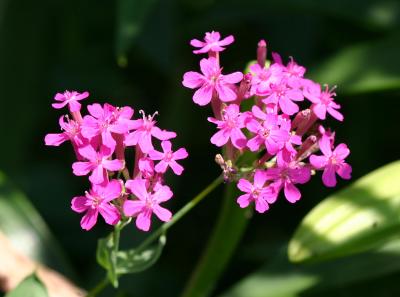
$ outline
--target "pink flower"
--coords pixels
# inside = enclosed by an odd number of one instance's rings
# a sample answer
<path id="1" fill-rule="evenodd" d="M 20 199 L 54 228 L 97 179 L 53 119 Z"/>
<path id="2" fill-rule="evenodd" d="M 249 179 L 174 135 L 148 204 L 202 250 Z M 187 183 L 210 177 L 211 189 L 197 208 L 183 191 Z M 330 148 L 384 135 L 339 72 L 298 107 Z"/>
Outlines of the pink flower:
<path id="1" fill-rule="evenodd" d="M 143 153 L 147 153 L 155 148 L 152 143 L 152 136 L 160 140 L 168 140 L 176 137 L 176 133 L 164 130 L 162 130 L 156 126 L 155 127 L 156 122 L 154 118 L 157 113 L 151 116 L 149 115 L 146 117 L 144 113 L 141 111 L 143 115 L 143 119 L 134 120 L 134 127 L 135 131 L 127 135 L 124 142 L 126 146 L 130 146 L 138 144 Z"/>
<path id="2" fill-rule="evenodd" d="M 56 109 L 60 109 L 64 107 L 64 106 L 68 104 L 70 112 L 76 112 L 80 111 L 81 107 L 81 104 L 77 101 L 87 98 L 89 95 L 88 91 L 81 94 L 75 91 L 70 92 L 66 90 L 63 94 L 59 93 L 56 94 L 54 98 L 57 101 L 61 101 L 61 103 L 54 103 L 53 102 L 52 107 Z"/>
<path id="3" fill-rule="evenodd" d="M 153 150 L 149 152 L 149 157 L 153 160 L 161 160 L 155 167 L 155 171 L 159 173 L 165 173 L 168 167 L 169 166 L 173 171 L 176 175 L 181 175 L 184 169 L 184 168 L 175 161 L 178 160 L 184 159 L 188 157 L 188 154 L 185 148 L 181 148 L 174 152 L 172 150 L 172 145 L 170 141 L 162 141 L 161 144 L 163 152 L 158 152 L 160 151 Z"/>
<path id="4" fill-rule="evenodd" d="M 171 219 L 172 215 L 170 211 L 160 206 L 159 204 L 168 200 L 174 195 L 168 186 L 158 186 L 154 193 L 149 193 L 146 184 L 146 180 L 142 179 L 128 180 L 125 185 L 139 200 L 126 200 L 123 206 L 123 210 L 126 216 L 137 216 L 136 223 L 137 228 L 144 231 L 149 231 L 151 223 L 151 217 L 153 213 L 161 220 L 165 222 L 169 221 Z"/>
<path id="5" fill-rule="evenodd" d="M 278 116 L 274 114 L 266 114 L 260 110 L 257 106 L 253 106 L 252 111 L 255 117 L 263 119 L 262 123 L 256 120 L 252 120 L 248 122 L 246 126 L 248 130 L 257 134 L 247 142 L 247 147 L 249 147 L 251 151 L 258 151 L 262 145 L 266 145 L 265 146 L 269 154 L 273 155 L 283 148 L 285 143 L 290 139 L 290 134 L 285 130 L 281 129 L 278 125 Z"/>
<path id="6" fill-rule="evenodd" d="M 67 121 L 64 120 L 66 116 L 61 116 L 59 119 L 59 124 L 61 128 L 64 132 L 56 134 L 47 134 L 45 137 L 45 144 L 49 146 L 59 146 L 64 142 L 70 140 L 74 145 L 80 146 L 84 144 L 87 140 L 83 138 L 80 132 L 81 128 L 79 124 L 75 121 L 71 120 L 67 117 Z"/>
<path id="7" fill-rule="evenodd" d="M 231 35 L 221 40 L 220 39 L 221 37 L 219 32 L 217 32 L 211 31 L 213 32 L 209 32 L 205 33 L 205 35 L 204 42 L 201 41 L 196 39 L 191 39 L 190 44 L 194 47 L 200 48 L 202 49 L 194 50 L 193 53 L 195 54 L 199 54 L 206 53 L 210 51 L 215 52 L 220 52 L 226 49 L 222 46 L 226 46 L 234 42 L 234 37 Z"/>
<path id="8" fill-rule="evenodd" d="M 270 89 L 266 91 L 265 95 L 268 96 L 262 101 L 266 104 L 273 103 L 278 104 L 282 111 L 284 113 L 290 116 L 298 112 L 300 107 L 292 101 L 303 101 L 304 97 L 302 91 L 299 89 L 292 88 L 288 86 L 284 80 L 277 84 L 271 84 Z"/>
<path id="9" fill-rule="evenodd" d="M 337 109 L 340 109 L 340 105 L 333 101 L 333 97 L 337 94 L 333 92 L 334 88 L 329 91 L 327 84 L 324 91 L 321 90 L 320 84 L 313 82 L 309 80 L 306 80 L 304 91 L 304 96 L 308 99 L 313 103 L 311 108 L 318 118 L 324 120 L 326 117 L 326 112 L 328 112 L 331 116 L 340 121 L 343 121 L 344 117 Z"/>
<path id="10" fill-rule="evenodd" d="M 93 172 L 88 179 L 94 184 L 100 184 L 108 180 L 108 175 L 107 170 L 112 171 L 118 171 L 123 169 L 125 165 L 123 161 L 117 159 L 113 160 L 109 160 L 112 154 L 111 150 L 105 146 L 101 146 L 100 152 L 96 152 L 94 148 L 90 145 L 86 146 L 78 149 L 80 155 L 89 160 L 85 162 L 75 162 L 72 166 L 74 175 L 81 176 L 87 175 L 89 172 Z"/>
<path id="11" fill-rule="evenodd" d="M 295 184 L 303 184 L 309 181 L 311 176 L 311 170 L 307 167 L 305 167 L 295 162 L 296 161 L 286 162 L 278 153 L 277 160 L 277 167 L 268 169 L 266 171 L 267 180 L 271 180 L 274 182 L 270 185 L 274 187 L 278 193 L 283 188 L 286 199 L 293 204 L 301 198 L 301 194 Z"/>
<path id="12" fill-rule="evenodd" d="M 271 84 L 275 84 L 279 83 L 282 79 L 282 70 L 285 68 L 281 65 L 277 64 L 272 64 L 269 68 L 262 67 L 257 63 L 250 65 L 250 72 L 252 76 L 250 92 L 251 95 L 255 95 L 264 96 L 269 89 Z"/>
<path id="13" fill-rule="evenodd" d="M 202 74 L 192 71 L 186 72 L 184 75 L 182 84 L 186 87 L 192 89 L 198 89 L 193 96 L 193 101 L 197 104 L 201 106 L 207 105 L 211 100 L 215 91 L 218 95 L 220 100 L 224 102 L 228 102 L 236 100 L 237 96 L 236 91 L 236 86 L 233 84 L 240 82 L 243 78 L 243 74 L 240 72 L 236 72 L 226 75 L 221 74 L 222 68 L 219 67 L 217 60 L 213 57 L 206 59 L 201 59 L 200 64 Z"/>
<path id="14" fill-rule="evenodd" d="M 335 172 L 344 179 L 350 179 L 351 177 L 352 167 L 344 161 L 346 157 L 350 154 L 350 151 L 345 144 L 341 143 L 332 151 L 331 144 L 329 137 L 324 135 L 319 142 L 320 149 L 324 155 L 323 156 L 311 155 L 310 158 L 310 163 L 317 169 L 324 169 L 322 177 L 323 182 L 325 186 L 329 187 L 333 187 L 337 184 Z"/>
<path id="15" fill-rule="evenodd" d="M 283 67 L 283 73 L 284 77 L 286 77 L 288 84 L 289 85 L 294 88 L 300 88 L 302 85 L 303 81 L 303 77 L 306 70 L 304 67 L 299 65 L 292 58 L 289 62 L 286 67 Z"/>
<path id="16" fill-rule="evenodd" d="M 265 171 L 260 170 L 256 170 L 254 177 L 254 183 L 252 184 L 247 180 L 243 178 L 239 180 L 237 185 L 240 191 L 247 193 L 238 197 L 237 202 L 241 208 L 246 208 L 253 200 L 255 203 L 255 208 L 258 213 L 263 213 L 269 209 L 268 203 L 273 203 L 276 199 L 277 194 L 274 188 L 270 186 L 264 186 L 267 179 Z"/>
<path id="17" fill-rule="evenodd" d="M 218 120 L 209 116 L 208 121 L 216 124 L 219 131 L 213 135 L 210 142 L 214 144 L 219 147 L 224 145 L 230 140 L 234 147 L 241 149 L 246 146 L 246 138 L 241 129 L 245 127 L 245 121 L 247 117 L 245 114 L 240 113 L 238 104 L 231 104 L 225 108 L 222 113 L 222 120 Z"/>
<path id="18" fill-rule="evenodd" d="M 83 196 L 74 197 L 71 203 L 71 208 L 76 212 L 81 213 L 86 212 L 81 221 L 81 225 L 82 229 L 89 230 L 96 224 L 99 211 L 107 224 L 114 225 L 118 223 L 120 219 L 120 215 L 118 209 L 114 205 L 109 202 L 119 197 L 120 197 L 122 189 L 121 184 L 118 180 L 113 180 L 105 185 L 93 185 L 91 190 Z"/>
<path id="19" fill-rule="evenodd" d="M 114 151 L 116 144 L 116 142 L 111 133 L 124 134 L 134 127 L 134 121 L 129 119 L 133 116 L 133 109 L 126 107 L 119 109 L 107 103 L 106 102 L 102 108 L 100 104 L 96 103 L 88 106 L 88 110 L 91 115 L 84 116 L 82 127 L 82 135 L 87 138 L 92 138 L 101 134 L 102 144 Z"/>

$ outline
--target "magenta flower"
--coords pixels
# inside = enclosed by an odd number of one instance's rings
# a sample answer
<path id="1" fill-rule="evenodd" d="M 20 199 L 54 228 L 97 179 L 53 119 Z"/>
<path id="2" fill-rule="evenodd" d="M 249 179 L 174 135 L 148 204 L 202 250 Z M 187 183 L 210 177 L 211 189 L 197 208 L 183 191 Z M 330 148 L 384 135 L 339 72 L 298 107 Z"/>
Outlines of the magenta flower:
<path id="1" fill-rule="evenodd" d="M 269 154 L 274 155 L 283 148 L 285 143 L 289 140 L 290 134 L 285 130 L 281 129 L 278 125 L 278 116 L 274 114 L 266 114 L 260 110 L 257 106 L 253 106 L 252 112 L 255 117 L 263 119 L 262 123 L 256 120 L 252 120 L 248 122 L 246 126 L 248 130 L 256 134 L 256 135 L 247 142 L 247 147 L 249 147 L 251 151 L 258 151 L 262 145 L 266 145 L 265 146 Z"/>
<path id="2" fill-rule="evenodd" d="M 125 185 L 139 200 L 126 200 L 123 206 L 123 210 L 126 216 L 137 216 L 136 223 L 137 228 L 144 231 L 149 231 L 151 223 L 151 217 L 153 213 L 161 220 L 165 222 L 169 221 L 171 219 L 172 215 L 170 211 L 160 206 L 159 204 L 168 200 L 174 195 L 168 186 L 158 186 L 154 193 L 149 193 L 146 185 L 147 181 L 143 179 L 136 179 L 134 180 L 128 180 Z"/>
<path id="3" fill-rule="evenodd" d="M 283 67 L 283 73 L 284 77 L 286 77 L 289 87 L 290 86 L 294 88 L 300 88 L 302 85 L 303 81 L 303 77 L 306 70 L 304 67 L 299 65 L 292 58 L 289 62 L 286 67 Z"/>
<path id="4" fill-rule="evenodd" d="M 162 141 L 161 144 L 163 152 L 158 152 L 160 151 L 153 150 L 149 152 L 149 157 L 153 160 L 157 160 L 161 161 L 155 166 L 155 171 L 159 173 L 165 173 L 168 167 L 172 169 L 175 174 L 181 175 L 184 169 L 184 168 L 175 161 L 178 160 L 184 159 L 188 157 L 188 154 L 185 148 L 181 148 L 174 152 L 172 150 L 172 145 L 170 141 Z"/>
<path id="5" fill-rule="evenodd" d="M 126 136 L 124 142 L 126 146 L 132 146 L 138 144 L 143 153 L 147 153 L 155 148 L 152 143 L 152 136 L 160 140 L 168 140 L 176 137 L 176 133 L 164 130 L 162 130 L 156 126 L 155 127 L 156 122 L 154 118 L 157 113 L 156 113 L 151 116 L 149 115 L 146 117 L 142 111 L 140 112 L 144 115 L 142 119 L 134 120 L 133 125 L 136 130 Z"/>
<path id="6" fill-rule="evenodd" d="M 129 119 L 133 116 L 133 110 L 129 107 L 125 107 L 121 109 L 118 109 L 106 102 L 102 108 L 100 104 L 96 103 L 88 106 L 88 110 L 91 115 L 84 116 L 82 127 L 82 135 L 87 138 L 92 138 L 101 134 L 102 144 L 114 151 L 116 144 L 116 142 L 111 133 L 124 134 L 134 127 L 134 121 Z"/>
<path id="7" fill-rule="evenodd" d="M 280 82 L 282 83 L 275 84 L 271 84 L 269 90 L 265 94 L 267 97 L 262 101 L 266 104 L 273 103 L 278 104 L 282 111 L 284 113 L 290 116 L 298 112 L 300 107 L 292 101 L 303 101 L 304 97 L 302 91 L 299 89 L 292 88 L 287 85 L 285 81 Z"/>
<path id="8" fill-rule="evenodd" d="M 81 129 L 80 125 L 76 121 L 70 120 L 67 116 L 67 121 L 65 121 L 65 116 L 61 116 L 59 119 L 59 124 L 61 128 L 64 132 L 55 134 L 47 134 L 45 137 L 45 144 L 49 146 L 57 146 L 61 145 L 64 141 L 71 141 L 74 145 L 79 146 L 83 145 L 87 140 L 83 138 L 80 131 Z"/>
<path id="9" fill-rule="evenodd" d="M 58 101 L 62 103 L 54 103 L 53 102 L 52 107 L 56 109 L 60 109 L 64 107 L 64 106 L 68 104 L 70 112 L 76 112 L 80 111 L 81 107 L 81 104 L 77 101 L 87 98 L 89 95 L 88 91 L 81 94 L 75 91 L 69 92 L 71 91 L 65 91 L 63 94 L 59 93 L 56 94 L 54 98 L 57 102 Z"/>
<path id="10" fill-rule="evenodd" d="M 301 194 L 299 190 L 294 184 L 303 184 L 309 181 L 311 176 L 311 170 L 307 167 L 303 166 L 299 164 L 294 161 L 286 162 L 283 157 L 278 154 L 277 159 L 277 167 L 268 169 L 266 171 L 267 180 L 273 180 L 271 186 L 275 187 L 277 193 L 279 193 L 282 188 L 284 189 L 284 193 L 286 198 L 289 202 L 294 203 L 301 198 Z"/>
<path id="11" fill-rule="evenodd" d="M 118 223 L 120 219 L 120 215 L 118 209 L 114 205 L 110 203 L 113 199 L 120 197 L 122 189 L 121 184 L 118 180 L 113 180 L 105 185 L 93 185 L 91 190 L 83 196 L 74 197 L 71 203 L 71 208 L 76 212 L 81 213 L 86 212 L 81 221 L 81 227 L 85 230 L 89 230 L 96 224 L 99 211 L 107 224 L 114 225 Z"/>
<path id="12" fill-rule="evenodd" d="M 340 105 L 333 101 L 333 97 L 337 94 L 333 91 L 334 89 L 329 90 L 327 84 L 324 91 L 321 90 L 321 85 L 313 82 L 307 79 L 305 82 L 304 94 L 306 98 L 310 100 L 314 104 L 312 104 L 311 108 L 316 115 L 320 119 L 325 120 L 327 111 L 331 116 L 340 121 L 343 121 L 344 117 L 337 109 L 340 109 Z"/>
<path id="13" fill-rule="evenodd" d="M 200 65 L 202 74 L 192 71 L 186 72 L 184 75 L 182 84 L 186 87 L 192 89 L 200 88 L 193 94 L 193 101 L 197 104 L 201 106 L 207 105 L 211 100 L 215 92 L 221 101 L 228 102 L 236 100 L 237 96 L 236 91 L 236 86 L 233 84 L 240 82 L 243 78 L 243 74 L 240 72 L 236 72 L 226 75 L 221 74 L 222 68 L 220 68 L 217 61 L 214 57 L 200 60 Z"/>
<path id="14" fill-rule="evenodd" d="M 323 182 L 325 186 L 329 187 L 333 187 L 337 184 L 335 172 L 344 179 L 350 179 L 351 177 L 352 167 L 344 161 L 346 157 L 351 153 L 346 144 L 340 143 L 332 152 L 331 142 L 329 137 L 324 135 L 319 142 L 320 149 L 324 155 L 323 156 L 311 155 L 310 158 L 310 163 L 317 169 L 324 170 L 322 177 Z"/>
<path id="15" fill-rule="evenodd" d="M 272 64 L 269 68 L 262 67 L 257 63 L 250 65 L 250 72 L 252 76 L 250 92 L 250 95 L 255 95 L 264 96 L 266 92 L 270 89 L 270 85 L 279 83 L 282 79 L 283 74 L 282 71 L 285 68 L 281 65 L 277 64 Z"/>
<path id="16" fill-rule="evenodd" d="M 276 199 L 277 194 L 274 188 L 270 186 L 263 186 L 267 180 L 267 178 L 264 170 L 257 170 L 254 175 L 254 183 L 252 184 L 247 180 L 243 178 L 239 180 L 237 186 L 241 191 L 247 193 L 238 197 L 237 202 L 241 208 L 246 208 L 253 200 L 255 203 L 255 208 L 258 213 L 263 213 L 269 209 L 269 203 L 273 203 Z"/>
<path id="17" fill-rule="evenodd" d="M 81 156 L 88 160 L 84 162 L 76 162 L 72 164 L 73 172 L 76 176 L 82 176 L 86 175 L 90 172 L 93 172 L 88 179 L 94 184 L 100 184 L 108 180 L 108 175 L 107 171 L 118 171 L 123 169 L 125 165 L 123 161 L 117 159 L 113 160 L 109 160 L 112 154 L 111 150 L 105 146 L 102 146 L 99 152 L 96 152 L 94 148 L 90 145 L 86 146 L 78 149 Z"/>
<path id="18" fill-rule="evenodd" d="M 195 54 L 199 54 L 206 53 L 210 51 L 215 52 L 220 52 L 226 49 L 222 46 L 226 46 L 234 42 L 234 37 L 231 35 L 221 40 L 220 39 L 221 37 L 219 32 L 213 32 L 215 31 L 210 32 L 205 32 L 204 42 L 201 41 L 196 39 L 192 39 L 189 44 L 194 47 L 201 48 L 192 52 Z"/>
<path id="19" fill-rule="evenodd" d="M 241 129 L 245 127 L 245 121 L 247 116 L 239 111 L 239 106 L 236 104 L 231 104 L 223 110 L 222 116 L 222 120 L 218 120 L 209 116 L 208 121 L 216 124 L 219 131 L 213 135 L 210 142 L 214 144 L 219 147 L 224 145 L 230 140 L 234 147 L 241 149 L 246 146 L 246 138 Z"/>

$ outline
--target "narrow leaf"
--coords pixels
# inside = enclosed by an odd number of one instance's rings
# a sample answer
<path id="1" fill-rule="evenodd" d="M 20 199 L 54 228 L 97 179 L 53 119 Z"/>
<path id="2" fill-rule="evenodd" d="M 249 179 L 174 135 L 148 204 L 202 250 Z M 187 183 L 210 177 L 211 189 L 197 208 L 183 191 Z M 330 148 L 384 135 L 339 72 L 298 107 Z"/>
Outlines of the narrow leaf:
<path id="1" fill-rule="evenodd" d="M 47 297 L 48 295 L 47 291 L 44 285 L 43 284 L 35 274 L 33 274 L 27 277 L 18 284 L 18 286 L 8 293 L 7 293 L 5 297 Z"/>
<path id="2" fill-rule="evenodd" d="M 288 252 L 290 260 L 294 262 L 316 261 L 343 256 L 371 249 L 389 240 L 398 234 L 400 227 L 400 161 L 397 161 L 376 170 L 363 177 L 345 189 L 329 197 L 316 206 L 302 221 L 290 243 Z"/>

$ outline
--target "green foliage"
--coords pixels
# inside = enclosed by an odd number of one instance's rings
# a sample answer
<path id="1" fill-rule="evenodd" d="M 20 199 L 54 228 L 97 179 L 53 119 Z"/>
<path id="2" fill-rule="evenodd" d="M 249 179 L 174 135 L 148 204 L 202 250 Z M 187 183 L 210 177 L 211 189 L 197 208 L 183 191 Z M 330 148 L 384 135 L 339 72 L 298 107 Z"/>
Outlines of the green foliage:
<path id="1" fill-rule="evenodd" d="M 118 287 L 118 278 L 123 275 L 141 272 L 151 267 L 159 258 L 166 243 L 166 235 L 161 235 L 157 243 L 142 250 L 135 249 L 123 250 L 119 250 L 115 248 L 115 240 L 112 232 L 108 237 L 99 240 L 97 250 L 96 257 L 98 262 L 103 268 L 107 270 L 107 275 L 110 282 L 114 287 Z"/>
<path id="2" fill-rule="evenodd" d="M 363 177 L 345 189 L 329 197 L 316 206 L 303 220 L 298 228 L 289 245 L 289 258 L 294 262 L 315 261 L 344 256 L 373 248 L 399 234 L 400 224 L 400 161 L 397 161 L 376 170 Z"/>
<path id="3" fill-rule="evenodd" d="M 256 272 L 251 274 L 240 281 L 230 289 L 218 297 L 283 297 L 308 296 L 316 297 L 325 296 L 330 292 L 332 297 L 336 293 L 346 291 L 346 288 L 364 281 L 371 281 L 381 277 L 386 277 L 392 273 L 400 271 L 400 239 L 397 239 L 376 250 L 338 260 L 303 266 L 295 265 L 288 261 L 286 255 L 286 247 L 276 252 L 271 256 L 272 260 Z M 363 294 L 358 294 L 355 296 L 375 296 L 376 292 L 363 289 Z"/>
<path id="4" fill-rule="evenodd" d="M 48 295 L 47 291 L 45 287 L 38 277 L 34 274 L 32 274 L 20 282 L 17 287 L 5 295 L 5 297 L 47 297 Z"/>

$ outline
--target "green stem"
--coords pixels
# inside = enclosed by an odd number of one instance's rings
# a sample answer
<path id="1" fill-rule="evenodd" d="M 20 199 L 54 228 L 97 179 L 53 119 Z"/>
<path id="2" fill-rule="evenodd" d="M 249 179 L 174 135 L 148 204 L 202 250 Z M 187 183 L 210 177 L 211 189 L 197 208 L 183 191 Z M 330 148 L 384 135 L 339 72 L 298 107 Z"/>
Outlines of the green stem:
<path id="1" fill-rule="evenodd" d="M 245 210 L 239 208 L 235 201 L 239 194 L 235 182 L 227 185 L 222 208 L 219 215 L 218 220 L 204 252 L 181 297 L 205 297 L 210 295 L 234 252 L 246 228 L 248 221 Z"/>
<path id="2" fill-rule="evenodd" d="M 108 277 L 105 277 L 102 281 L 97 284 L 94 288 L 90 290 L 86 297 L 94 297 L 106 288 L 109 283 Z"/>
<path id="3" fill-rule="evenodd" d="M 201 201 L 221 183 L 223 179 L 222 176 L 220 176 L 217 178 L 202 191 L 184 206 L 174 215 L 170 221 L 165 223 L 161 226 L 140 244 L 136 250 L 139 252 L 145 249 L 145 248 L 156 240 L 185 215 Z"/>

